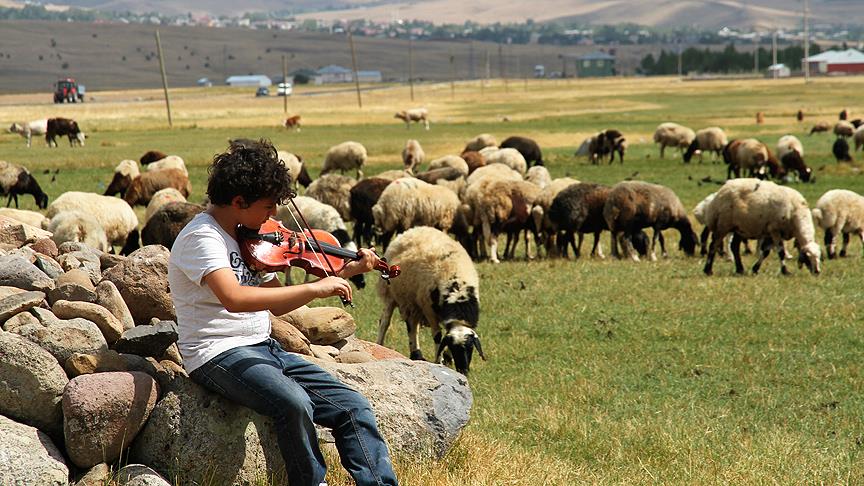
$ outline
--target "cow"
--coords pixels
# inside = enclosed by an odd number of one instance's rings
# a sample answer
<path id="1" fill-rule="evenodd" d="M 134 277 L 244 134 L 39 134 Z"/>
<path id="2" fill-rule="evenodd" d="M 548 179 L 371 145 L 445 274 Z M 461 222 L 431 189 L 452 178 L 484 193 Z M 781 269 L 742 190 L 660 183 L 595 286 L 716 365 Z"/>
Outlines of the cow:
<path id="1" fill-rule="evenodd" d="M 428 111 L 426 108 L 416 108 L 397 112 L 394 116 L 394 118 L 398 118 L 404 121 L 406 125 L 406 129 L 409 128 L 412 121 L 418 123 L 423 122 L 427 131 L 429 130 Z"/>
<path id="2" fill-rule="evenodd" d="M 26 143 L 28 147 L 31 147 L 31 140 L 33 135 L 41 136 L 45 134 L 47 130 L 47 119 L 41 119 L 43 120 L 38 120 L 27 123 L 13 123 L 9 129 L 10 132 L 17 133 L 26 139 Z"/>
<path id="3" fill-rule="evenodd" d="M 286 129 L 295 129 L 298 133 L 300 130 L 300 125 L 301 115 L 293 115 L 293 116 L 286 118 L 283 125 Z"/>
<path id="4" fill-rule="evenodd" d="M 46 132 L 45 134 L 47 145 L 57 147 L 55 136 L 67 136 L 71 146 L 75 147 L 73 143 L 77 142 L 83 147 L 86 136 L 79 128 L 77 122 L 71 119 L 61 118 L 48 118 Z"/>

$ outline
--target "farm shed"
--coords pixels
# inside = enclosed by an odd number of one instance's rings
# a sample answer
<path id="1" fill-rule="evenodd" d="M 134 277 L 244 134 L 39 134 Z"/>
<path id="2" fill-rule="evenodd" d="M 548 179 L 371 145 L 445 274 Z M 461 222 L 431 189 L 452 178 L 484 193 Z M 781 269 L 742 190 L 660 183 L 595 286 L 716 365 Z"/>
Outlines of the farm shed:
<path id="1" fill-rule="evenodd" d="M 844 51 L 828 51 L 806 58 L 804 61 L 809 63 L 811 73 L 830 74 L 836 73 L 857 74 L 864 74 L 864 53 L 854 49 L 848 49 Z"/>
<path id="2" fill-rule="evenodd" d="M 272 85 L 271 79 L 265 75 L 238 75 L 229 77 L 225 81 L 226 85 L 237 86 L 268 87 Z"/>
<path id="3" fill-rule="evenodd" d="M 345 83 L 353 81 L 353 74 L 352 70 L 336 65 L 329 65 L 317 70 L 314 79 L 315 85 L 335 83 Z"/>
<path id="4" fill-rule="evenodd" d="M 602 52 L 595 52 L 576 57 L 576 64 L 578 77 L 594 77 L 613 76 L 616 74 L 615 67 L 615 56 Z"/>

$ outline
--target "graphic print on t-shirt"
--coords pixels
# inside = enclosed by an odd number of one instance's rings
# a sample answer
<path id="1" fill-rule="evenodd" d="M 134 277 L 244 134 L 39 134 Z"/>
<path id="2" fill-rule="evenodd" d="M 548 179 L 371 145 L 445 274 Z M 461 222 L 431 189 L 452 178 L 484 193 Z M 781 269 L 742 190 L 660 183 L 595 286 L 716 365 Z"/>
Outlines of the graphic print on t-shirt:
<path id="1" fill-rule="evenodd" d="M 261 277 L 256 273 L 252 272 L 247 266 L 238 252 L 232 251 L 229 254 L 231 267 L 238 281 L 241 286 L 259 286 L 262 281 Z"/>

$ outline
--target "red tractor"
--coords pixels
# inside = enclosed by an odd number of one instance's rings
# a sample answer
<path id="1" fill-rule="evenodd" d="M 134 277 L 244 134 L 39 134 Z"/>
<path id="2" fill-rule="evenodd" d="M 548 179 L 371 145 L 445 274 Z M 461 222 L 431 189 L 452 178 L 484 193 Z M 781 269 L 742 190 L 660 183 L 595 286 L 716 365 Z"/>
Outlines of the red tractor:
<path id="1" fill-rule="evenodd" d="M 65 102 L 70 103 L 84 102 L 84 95 L 83 90 L 73 78 L 65 78 L 57 81 L 54 96 L 54 103 L 61 103 Z"/>

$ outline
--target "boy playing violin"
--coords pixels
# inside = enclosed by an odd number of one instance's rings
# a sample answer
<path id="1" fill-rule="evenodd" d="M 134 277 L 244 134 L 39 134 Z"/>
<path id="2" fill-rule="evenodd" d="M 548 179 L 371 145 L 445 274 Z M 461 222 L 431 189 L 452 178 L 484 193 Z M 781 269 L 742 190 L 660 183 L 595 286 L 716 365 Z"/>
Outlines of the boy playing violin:
<path id="1" fill-rule="evenodd" d="M 361 250 L 362 258 L 346 264 L 338 275 L 299 285 L 283 286 L 275 275 L 252 272 L 242 260 L 237 235 L 238 224 L 255 230 L 276 213 L 276 205 L 290 196 L 289 177 L 273 146 L 263 139 L 259 142 L 232 143 L 227 151 L 216 156 L 210 168 L 207 193 L 211 202 L 206 211 L 195 216 L 179 234 L 171 250 L 168 269 L 168 276 L 179 329 L 178 344 L 185 368 L 193 380 L 214 392 L 273 419 L 290 485 L 317 486 L 325 482 L 326 465 L 319 447 L 314 422 L 332 429 L 342 464 L 358 485 L 397 485 L 387 447 L 380 434 L 370 404 L 360 393 L 344 384 L 324 370 L 297 355 L 286 352 L 270 336 L 269 311 L 279 316 L 319 298 L 338 296 L 351 300 L 351 288 L 345 279 L 372 269 L 376 257 L 371 250 Z"/>

